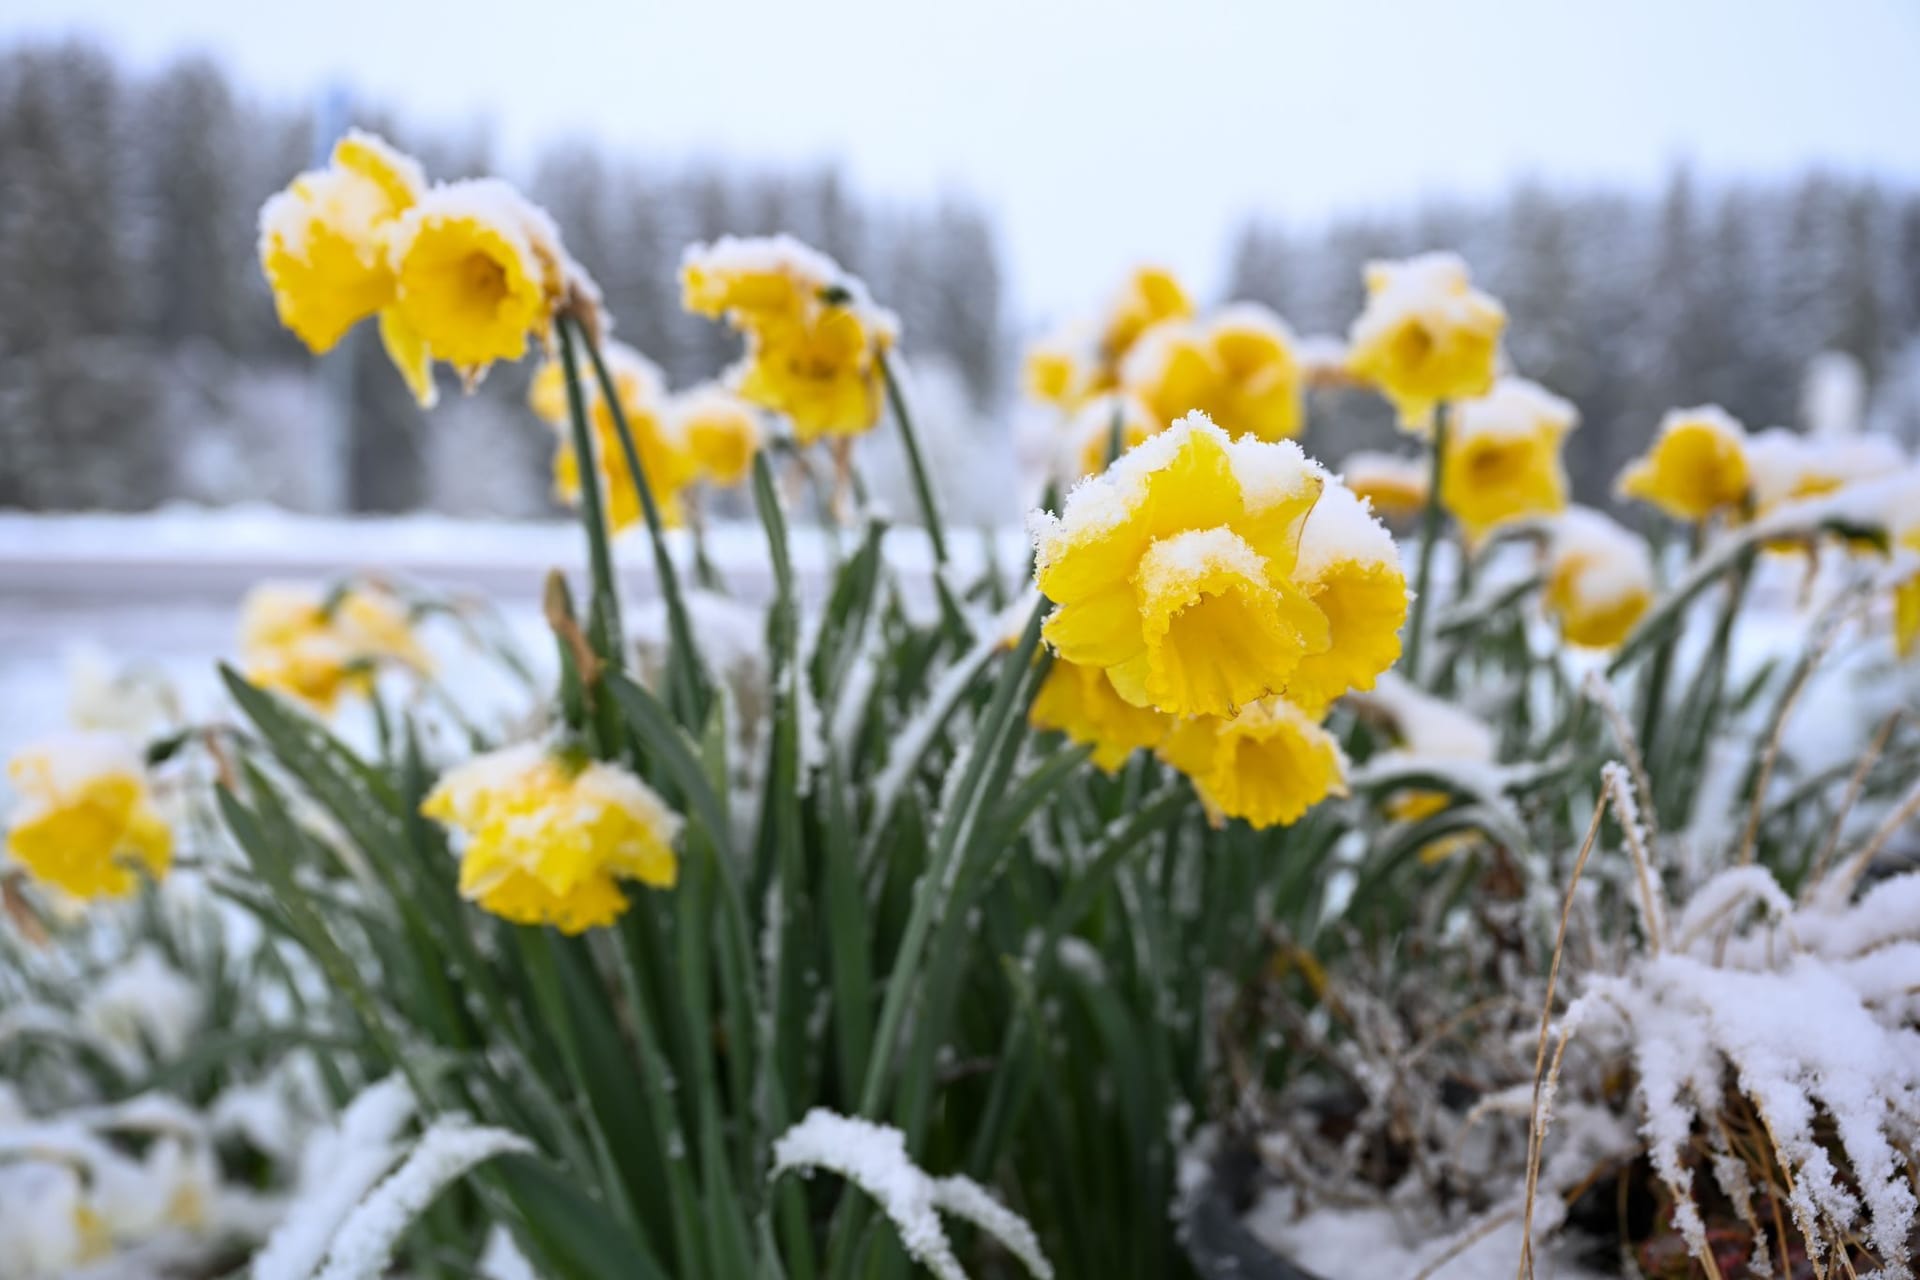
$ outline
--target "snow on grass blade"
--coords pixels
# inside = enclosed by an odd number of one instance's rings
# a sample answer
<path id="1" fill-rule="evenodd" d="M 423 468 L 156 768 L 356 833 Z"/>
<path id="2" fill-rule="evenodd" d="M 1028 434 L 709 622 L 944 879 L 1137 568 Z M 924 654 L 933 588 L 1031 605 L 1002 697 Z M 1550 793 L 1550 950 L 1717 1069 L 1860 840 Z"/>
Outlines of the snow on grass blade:
<path id="1" fill-rule="evenodd" d="M 307 1280 L 322 1261 L 338 1227 L 398 1159 L 401 1151 L 394 1139 L 415 1113 L 415 1098 L 406 1084 L 395 1076 L 365 1089 L 346 1109 L 332 1133 L 314 1140 L 303 1155 L 300 1184 L 287 1215 L 253 1263 L 252 1280 Z"/>
<path id="2" fill-rule="evenodd" d="M 501 1129 L 475 1126 L 464 1117 L 452 1116 L 437 1121 L 427 1130 L 400 1168 L 379 1185 L 340 1225 L 318 1280 L 372 1280 L 386 1273 L 394 1250 L 403 1233 L 441 1192 L 481 1162 L 512 1152 L 531 1153 L 533 1148 L 523 1137 Z"/>
<path id="3" fill-rule="evenodd" d="M 1054 1270 L 1041 1251 L 1037 1236 L 1027 1222 L 1004 1205 L 982 1185 L 962 1174 L 932 1180 L 934 1205 L 953 1216 L 970 1222 L 997 1241 L 1039 1280 L 1052 1280 Z"/>
<path id="4" fill-rule="evenodd" d="M 791 1170 L 806 1175 L 817 1168 L 840 1174 L 874 1199 L 894 1226 L 907 1253 L 940 1280 L 968 1280 L 955 1255 L 940 1216 L 941 1209 L 971 1223 L 996 1239 L 1038 1280 L 1052 1280 L 1054 1270 L 1042 1254 L 1032 1228 L 978 1184 L 964 1177 L 931 1178 L 907 1156 L 904 1135 L 897 1129 L 816 1107 L 774 1143 L 774 1177 Z"/>

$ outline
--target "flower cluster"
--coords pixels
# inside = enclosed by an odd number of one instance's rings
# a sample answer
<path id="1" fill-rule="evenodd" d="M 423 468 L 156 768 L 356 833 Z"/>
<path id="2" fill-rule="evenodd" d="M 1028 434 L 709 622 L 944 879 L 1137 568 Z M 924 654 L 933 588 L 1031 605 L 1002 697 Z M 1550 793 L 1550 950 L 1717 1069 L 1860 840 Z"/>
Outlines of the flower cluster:
<path id="1" fill-rule="evenodd" d="M 1125 362 L 1144 334 L 1164 324 L 1188 320 L 1195 314 L 1189 294 L 1172 272 L 1160 266 L 1136 267 L 1099 315 L 1071 323 L 1028 349 L 1024 370 L 1025 389 L 1031 397 L 1069 413 L 1120 385 Z M 1187 405 L 1179 413 L 1197 406 Z"/>
<path id="2" fill-rule="evenodd" d="M 449 362 L 470 386 L 496 361 L 523 357 L 530 336 L 546 339 L 555 313 L 566 305 L 598 313 L 595 289 L 566 254 L 552 220 L 510 186 L 493 178 L 428 185 L 420 165 L 371 134 L 355 130 L 335 145 L 328 167 L 304 173 L 265 203 L 260 213 L 259 254 L 281 321 L 317 354 L 332 348 L 357 322 L 375 315 L 386 351 L 423 407 L 434 402 L 433 361 Z"/>
<path id="3" fill-rule="evenodd" d="M 884 355 L 897 339 L 897 318 L 872 302 L 863 284 L 824 255 L 783 234 L 761 238 L 726 237 L 689 247 L 682 260 L 683 305 L 692 313 L 724 320 L 747 338 L 746 357 L 733 374 L 733 387 L 748 401 L 787 416 L 802 444 L 827 436 L 858 436 L 878 423 L 884 396 Z"/>
<path id="4" fill-rule="evenodd" d="M 1188 294 L 1171 272 L 1147 266 L 1136 271 L 1099 319 L 1077 324 L 1035 345 L 1027 355 L 1026 379 L 1028 394 L 1061 410 L 1067 423 L 1059 473 L 1066 482 L 1100 471 L 1109 461 L 1116 422 L 1124 449 L 1198 410 L 1231 435 L 1276 440 L 1293 438 L 1301 429 L 1306 378 L 1297 340 L 1283 320 L 1266 307 L 1249 303 L 1231 304 L 1205 320 L 1197 318 Z"/>
<path id="5" fill-rule="evenodd" d="M 1257 304 L 1243 303 L 1225 308 L 1204 323 L 1181 319 L 1167 320 L 1145 331 L 1133 345 L 1121 369 L 1121 384 L 1163 423 L 1171 423 L 1189 411 L 1201 410 L 1232 436 L 1249 434 L 1265 440 L 1289 439 L 1299 434 L 1302 420 L 1303 382 L 1292 332 L 1275 313 Z"/>
<path id="6" fill-rule="evenodd" d="M 123 738 L 107 733 L 75 733 L 32 744 L 10 758 L 7 774 L 18 801 L 12 813 L 6 846 L 9 857 L 35 879 L 79 900 L 126 896 L 136 888 L 143 874 L 156 879 L 165 875 L 172 861 L 173 833 L 158 811 L 140 753 Z"/>
<path id="7" fill-rule="evenodd" d="M 1367 305 L 1349 330 L 1348 368 L 1354 376 L 1377 387 L 1395 406 L 1405 427 L 1424 432 L 1437 403 L 1482 396 L 1494 387 L 1498 347 L 1506 322 L 1505 310 L 1495 299 L 1473 289 L 1465 262 L 1452 253 L 1429 253 L 1402 261 L 1369 263 L 1366 270 Z"/>
<path id="8" fill-rule="evenodd" d="M 551 925 L 570 935 L 611 924 L 629 905 L 619 881 L 633 880 L 662 889 L 674 885 L 678 865 L 673 847 L 682 822 L 642 780 L 616 765 L 588 761 L 534 742 L 481 755 L 446 773 L 423 802 L 422 813 L 453 829 L 460 859 L 459 892 L 491 913 L 520 924 Z"/>
<path id="9" fill-rule="evenodd" d="M 1130 451 L 1103 474 L 1076 486 L 1058 517 L 1040 512 L 1034 522 L 1037 586 L 1057 605 L 1042 633 L 1067 671 L 1052 673 L 1035 712 L 1039 723 L 1093 744 L 1109 769 L 1137 746 L 1154 745 L 1197 781 L 1217 813 L 1267 824 L 1290 819 L 1338 784 L 1338 755 L 1318 723 L 1334 698 L 1351 688 L 1365 688 L 1397 658 L 1408 595 L 1392 539 L 1358 499 L 1288 442 L 1234 439 L 1197 411 Z M 1314 767 L 1272 772 L 1275 752 L 1315 763 Z"/>
<path id="10" fill-rule="evenodd" d="M 264 582 L 250 591 L 242 605 L 239 642 L 242 668 L 250 682 L 281 692 L 320 712 L 332 712 L 344 693 L 367 693 L 381 667 L 394 667 L 424 675 L 432 669 L 432 661 L 414 633 L 405 605 L 389 591 L 369 582 L 346 583 L 328 592 L 318 584 L 301 582 Z"/>

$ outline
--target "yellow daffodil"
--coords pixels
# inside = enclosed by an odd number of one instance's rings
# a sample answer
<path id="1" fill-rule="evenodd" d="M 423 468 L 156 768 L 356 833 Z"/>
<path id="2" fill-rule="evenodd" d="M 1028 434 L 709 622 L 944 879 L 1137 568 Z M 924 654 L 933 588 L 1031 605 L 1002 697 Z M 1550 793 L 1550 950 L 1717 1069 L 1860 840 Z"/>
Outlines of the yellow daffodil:
<path id="1" fill-rule="evenodd" d="M 683 490 L 695 479 L 696 463 L 671 419 L 661 372 L 640 353 L 618 342 L 606 343 L 604 358 L 646 479 L 666 525 L 677 526 L 684 518 Z M 626 529 L 641 520 L 643 509 L 637 484 L 625 453 L 614 416 L 595 379 L 583 385 L 606 519 L 611 533 Z M 529 406 L 555 428 L 557 440 L 553 467 L 555 492 L 562 502 L 578 504 L 582 471 L 574 447 L 564 389 L 564 374 L 555 358 L 538 371 L 529 390 Z M 556 404 L 553 389 L 557 378 L 562 390 Z"/>
<path id="2" fill-rule="evenodd" d="M 1239 304 L 1225 309 L 1204 325 L 1175 319 L 1154 326 L 1138 338 L 1121 369 L 1121 383 L 1162 421 L 1171 421 L 1192 410 L 1202 410 L 1230 435 L 1251 434 L 1266 440 L 1290 439 L 1299 433 L 1302 417 L 1303 382 L 1291 331 L 1271 310 L 1252 304 Z"/>
<path id="3" fill-rule="evenodd" d="M 1621 497 L 1645 500 L 1676 519 L 1697 523 L 1721 512 L 1736 510 L 1746 503 L 1753 485 L 1745 432 L 1740 423 L 1716 405 L 1668 412 L 1649 450 L 1622 471 L 1616 486 Z"/>
<path id="4" fill-rule="evenodd" d="M 1094 746 L 1091 761 L 1107 773 L 1115 773 L 1135 750 L 1154 747 L 1164 738 L 1173 721 L 1153 709 L 1134 706 L 1118 695 L 1104 671 L 1056 659 L 1037 693 L 1028 714 L 1035 729 L 1062 731 L 1072 742 Z"/>
<path id="5" fill-rule="evenodd" d="M 1079 409 L 1092 397 L 1115 390 L 1120 384 L 1122 366 L 1144 333 L 1166 322 L 1189 319 L 1194 311 L 1191 299 L 1176 277 L 1164 268 L 1145 265 L 1134 270 L 1098 316 L 1072 323 L 1035 343 L 1027 352 L 1022 376 L 1029 396 L 1068 412 Z M 1191 402 L 1160 418 L 1162 424 L 1200 405 Z"/>
<path id="6" fill-rule="evenodd" d="M 1060 470 L 1063 483 L 1070 484 L 1084 477 L 1104 471 L 1111 459 L 1116 419 L 1119 425 L 1121 452 L 1133 448 L 1165 426 L 1136 398 L 1115 392 L 1097 395 L 1082 405 L 1067 424 Z"/>
<path id="7" fill-rule="evenodd" d="M 673 846 L 682 822 L 641 779 L 615 765 L 569 758 L 538 744 L 525 744 L 480 756 L 444 775 L 422 804 L 422 813 L 452 829 L 460 859 L 459 892 L 488 912 L 519 924 L 550 925 L 570 935 L 613 923 L 630 905 L 619 881 L 633 880 L 662 889 L 674 885 L 678 866 Z"/>
<path id="8" fill-rule="evenodd" d="M 1430 468 L 1424 459 L 1362 450 L 1348 455 L 1341 467 L 1341 479 L 1355 494 L 1368 502 L 1371 510 L 1381 518 L 1391 520 L 1412 518 L 1424 508 L 1429 492 Z"/>
<path id="9" fill-rule="evenodd" d="M 1091 372 L 1076 343 L 1066 334 L 1040 339 L 1029 348 L 1023 360 L 1022 374 L 1025 393 L 1034 399 L 1067 410 L 1073 409 L 1084 400 L 1091 377 Z"/>
<path id="10" fill-rule="evenodd" d="M 1578 414 L 1571 404 L 1532 383 L 1517 379 L 1501 379 L 1486 397 L 1458 403 L 1448 429 L 1441 469 L 1441 500 L 1473 540 L 1508 520 L 1553 514 L 1566 507 L 1568 483 L 1560 451 L 1565 437 L 1577 424 Z"/>
<path id="11" fill-rule="evenodd" d="M 1135 269 L 1109 305 L 1101 322 L 1097 344 L 1099 359 L 1111 378 L 1142 334 L 1161 321 L 1190 317 L 1195 312 L 1191 299 L 1184 287 L 1170 270 L 1159 266 L 1145 265 Z"/>
<path id="12" fill-rule="evenodd" d="M 1163 759 L 1187 776 L 1213 819 L 1241 818 L 1257 829 L 1292 823 L 1329 794 L 1345 795 L 1345 759 L 1332 735 L 1301 709 L 1283 698 L 1270 698 L 1247 705 L 1231 718 L 1199 717 L 1178 723 L 1158 750 Z"/>
<path id="13" fill-rule="evenodd" d="M 526 354 L 529 337 L 546 338 L 554 313 L 567 294 L 572 270 L 550 218 L 509 185 L 497 179 L 481 178 L 445 184 L 432 189 L 401 217 L 393 232 L 390 250 L 397 282 L 396 306 L 400 319 L 434 359 L 451 363 L 470 383 L 496 360 L 517 360 Z"/>
<path id="14" fill-rule="evenodd" d="M 725 320 L 748 339 L 746 358 L 736 374 L 736 390 L 749 401 L 789 417 L 798 440 L 805 444 L 825 436 L 853 436 L 871 429 L 879 420 L 884 394 L 882 359 L 897 337 L 897 319 L 870 301 L 863 284 L 825 256 L 785 236 L 746 239 L 731 237 L 689 248 L 682 262 L 683 305 L 691 312 Z"/>
<path id="15" fill-rule="evenodd" d="M 1913 576 L 1898 584 L 1894 590 L 1894 630 L 1897 652 L 1903 658 L 1911 655 L 1920 639 L 1920 576 Z M 1920 523 L 1915 523 L 1900 533 L 1894 542 L 1898 549 L 1908 554 L 1920 556 Z"/>
<path id="16" fill-rule="evenodd" d="M 330 350 L 353 325 L 387 307 L 394 298 L 395 282 L 386 251 L 386 238 L 397 219 L 424 195 L 426 184 L 420 165 L 373 135 L 354 130 L 336 143 L 327 168 L 303 173 L 261 208 L 258 252 L 281 322 L 317 354 Z"/>
<path id="17" fill-rule="evenodd" d="M 1559 515 L 1546 548 L 1545 603 L 1569 643 L 1590 648 L 1611 648 L 1624 640 L 1651 605 L 1655 589 L 1654 567 L 1644 541 L 1600 512 L 1576 506 Z"/>
<path id="18" fill-rule="evenodd" d="M 1466 263 L 1452 253 L 1429 253 L 1401 261 L 1369 263 L 1366 270 L 1367 301 L 1349 334 L 1348 366 L 1353 374 L 1377 387 L 1395 405 L 1403 426 L 1424 433 L 1436 403 L 1482 396 L 1493 388 L 1498 345 L 1506 322 L 1506 312 L 1496 300 L 1472 288 Z"/>
<path id="19" fill-rule="evenodd" d="M 1063 659 L 1106 670 L 1116 690 L 1129 702 L 1179 716 L 1227 713 L 1285 687 L 1302 657 L 1328 647 L 1328 621 L 1293 576 L 1301 529 L 1326 480 L 1292 442 L 1234 441 L 1198 412 L 1131 450 L 1106 472 L 1075 487 L 1058 518 L 1042 512 L 1033 519 L 1038 589 L 1060 606 L 1048 618 L 1043 635 Z"/>
<path id="20" fill-rule="evenodd" d="M 1232 440 L 1201 413 L 1191 413 L 1069 493 L 1062 515 L 1037 514 L 1033 523 L 1039 589 L 1059 607 L 1047 617 L 1044 638 L 1069 661 L 1105 669 L 1122 699 L 1176 716 L 1228 716 L 1247 703 L 1287 690 L 1303 659 L 1328 650 L 1330 621 L 1308 592 L 1329 587 L 1300 573 L 1300 531 L 1330 478 L 1291 441 Z M 1360 625 L 1343 638 L 1358 655 L 1349 665 L 1354 671 L 1385 648 L 1382 638 Z M 1330 547 L 1316 565 L 1376 558 L 1377 544 L 1342 553 Z M 1375 628 L 1395 629 L 1378 610 L 1355 610 Z M 1332 677 L 1317 673 L 1315 686 Z"/>
<path id="21" fill-rule="evenodd" d="M 427 187 L 420 165 L 371 135 L 354 131 L 336 145 L 328 168 L 303 174 L 262 206 L 259 251 L 281 320 L 317 353 L 331 348 L 356 322 L 377 314 L 379 333 L 389 357 L 422 407 L 435 403 L 434 360 L 450 362 L 471 388 L 493 361 L 523 356 L 529 335 L 545 338 L 556 310 L 567 304 L 599 327 L 598 293 L 566 254 L 550 218 L 504 182 L 488 178 Z"/>
<path id="22" fill-rule="evenodd" d="M 18 802 L 11 813 L 6 845 L 8 855 L 34 878 L 80 900 L 128 895 L 140 883 L 140 872 L 157 879 L 165 875 L 171 863 L 172 833 L 155 807 L 140 753 L 122 737 L 98 733 L 75 733 L 29 745 L 10 758 L 7 773 Z"/>
<path id="23" fill-rule="evenodd" d="M 761 445 L 761 428 L 754 408 L 739 397 L 719 386 L 708 385 L 684 393 L 674 399 L 671 408 L 672 433 L 677 436 L 688 456 L 693 471 L 702 482 L 722 487 L 738 485 L 747 477 Z"/>
<path id="24" fill-rule="evenodd" d="M 321 712 L 332 711 L 343 692 L 369 690 L 378 667 L 391 664 L 419 672 L 429 671 L 432 663 L 414 635 L 403 605 L 388 592 L 358 583 L 329 593 L 316 584 L 267 582 L 249 592 L 241 608 L 240 657 L 247 679 L 263 687 L 284 693 Z"/>
<path id="25" fill-rule="evenodd" d="M 1409 594 L 1394 538 L 1370 513 L 1364 501 L 1342 485 L 1328 483 L 1304 525 L 1295 572 L 1308 597 L 1327 619 L 1329 643 L 1325 650 L 1304 655 L 1287 684 L 1287 698 L 1309 713 L 1319 713 L 1348 690 L 1371 690 L 1377 677 L 1399 659 L 1401 651 L 1400 631 L 1408 614 Z"/>

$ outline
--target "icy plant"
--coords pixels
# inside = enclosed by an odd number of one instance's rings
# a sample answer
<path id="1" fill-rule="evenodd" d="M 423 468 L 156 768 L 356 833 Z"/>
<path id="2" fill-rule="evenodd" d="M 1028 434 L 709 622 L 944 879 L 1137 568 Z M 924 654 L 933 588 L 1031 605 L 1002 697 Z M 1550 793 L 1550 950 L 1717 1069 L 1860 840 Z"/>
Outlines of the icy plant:
<path id="1" fill-rule="evenodd" d="M 964 1176 L 930 1177 L 907 1156 L 904 1136 L 898 1130 L 816 1108 L 773 1144 L 774 1174 L 825 1169 L 842 1175 L 875 1199 L 893 1224 L 909 1254 L 926 1266 L 939 1280 L 966 1280 L 966 1274 L 954 1255 L 940 1218 L 941 1211 L 969 1222 L 996 1240 L 1039 1280 L 1052 1280 L 1054 1273 L 1029 1225 L 979 1184 Z"/>
<path id="2" fill-rule="evenodd" d="M 440 1193 L 480 1163 L 507 1153 L 532 1151 L 526 1139 L 503 1130 L 475 1126 L 459 1118 L 442 1118 L 429 1127 L 414 1144 L 403 1163 L 339 1224 L 318 1280 L 378 1280 L 390 1267 L 394 1249 L 404 1231 Z"/>
<path id="3" fill-rule="evenodd" d="M 1663 950 L 1648 949 L 1621 974 L 1594 976 L 1563 1017 L 1559 1038 L 1622 1046 L 1631 1059 L 1643 1108 L 1641 1126 L 1654 1168 L 1674 1198 L 1674 1219 L 1696 1259 L 1711 1254 L 1694 1187 L 1694 1150 L 1704 1143 L 1715 1181 L 1754 1234 L 1754 1257 L 1770 1257 L 1768 1205 L 1784 1204 L 1813 1264 L 1843 1270 L 1860 1249 L 1879 1260 L 1878 1276 L 1909 1277 L 1916 1206 L 1911 1147 L 1920 1126 L 1920 1029 L 1915 1026 L 1915 993 L 1920 985 L 1920 872 L 1896 876 L 1851 901 L 1843 883 L 1814 886 L 1808 904 L 1797 907 L 1764 867 L 1730 868 L 1702 885 L 1678 915 Z M 1726 1113 L 1750 1108 L 1760 1127 L 1737 1152 L 1724 1126 Z M 1789 1240 L 1775 1239 L 1782 1257 Z"/>

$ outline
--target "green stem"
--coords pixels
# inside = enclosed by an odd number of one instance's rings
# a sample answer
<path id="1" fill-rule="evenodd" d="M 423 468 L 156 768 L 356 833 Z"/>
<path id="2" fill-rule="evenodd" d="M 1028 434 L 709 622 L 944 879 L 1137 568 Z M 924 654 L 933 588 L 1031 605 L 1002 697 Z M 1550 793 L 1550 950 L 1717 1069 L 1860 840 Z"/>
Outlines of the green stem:
<path id="1" fill-rule="evenodd" d="M 915 428 L 888 353 L 881 351 L 878 357 L 889 405 L 898 424 L 906 452 L 913 484 L 937 565 L 944 565 L 948 558 L 944 527 L 937 508 Z"/>
<path id="2" fill-rule="evenodd" d="M 648 527 L 659 585 L 667 611 L 670 640 L 669 672 L 674 681 L 672 692 L 684 725 L 697 726 L 701 709 L 699 661 L 676 568 L 666 547 L 664 519 L 647 476 L 613 378 L 600 349 L 577 319 L 563 317 L 561 324 L 564 345 L 569 327 L 578 329 L 594 369 L 603 399 L 607 406 Z"/>
<path id="3" fill-rule="evenodd" d="M 1404 663 L 1409 678 L 1418 684 L 1432 577 L 1432 566 L 1435 547 L 1439 539 L 1442 520 L 1441 484 L 1449 421 L 1446 403 L 1441 402 L 1435 405 L 1432 430 L 1429 490 L 1423 511 L 1420 548 L 1414 598 L 1408 626 Z"/>
<path id="4" fill-rule="evenodd" d="M 919 885 L 886 984 L 882 1009 L 857 1113 L 869 1117 L 878 1116 L 910 994 L 921 986 L 920 962 L 938 913 L 947 906 L 957 869 L 951 864 L 966 853 L 985 798 L 980 792 L 991 758 L 1014 711 L 1013 700 L 1039 641 L 1040 629 L 1050 605 L 1044 599 L 1033 609 L 1018 645 L 1007 659 L 992 701 L 980 723 L 982 727 L 966 757 L 963 773 L 947 818 L 937 836 Z"/>
<path id="5" fill-rule="evenodd" d="M 580 473 L 581 517 L 588 540 L 590 569 L 593 583 L 587 633 L 599 657 L 619 668 L 621 630 L 608 535 L 599 483 L 600 469 L 594 448 L 569 320 L 563 316 L 557 325 L 568 398 L 571 438 Z"/>

